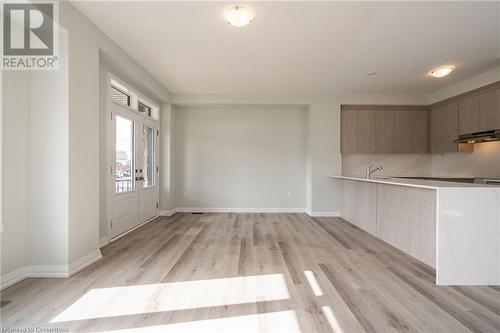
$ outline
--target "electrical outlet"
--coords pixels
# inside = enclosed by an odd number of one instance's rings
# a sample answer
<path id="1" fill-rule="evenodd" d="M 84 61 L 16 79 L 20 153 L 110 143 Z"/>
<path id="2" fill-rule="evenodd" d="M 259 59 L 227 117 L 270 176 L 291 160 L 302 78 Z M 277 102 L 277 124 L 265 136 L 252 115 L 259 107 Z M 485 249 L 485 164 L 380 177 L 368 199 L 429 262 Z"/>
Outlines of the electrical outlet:
<path id="1" fill-rule="evenodd" d="M 5 224 L 3 223 L 1 223 L 0 230 L 1 234 L 2 233 L 5 231 Z"/>
<path id="2" fill-rule="evenodd" d="M 288 199 L 289 197 L 290 199 L 293 195 L 293 193 L 291 192 L 287 192 Z"/>

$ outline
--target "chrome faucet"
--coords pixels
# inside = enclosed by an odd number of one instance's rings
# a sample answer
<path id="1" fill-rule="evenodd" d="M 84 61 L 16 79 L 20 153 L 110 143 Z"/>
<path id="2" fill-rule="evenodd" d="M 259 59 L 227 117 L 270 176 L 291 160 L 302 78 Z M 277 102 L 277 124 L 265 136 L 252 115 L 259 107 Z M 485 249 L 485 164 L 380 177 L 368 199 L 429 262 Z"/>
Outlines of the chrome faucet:
<path id="1" fill-rule="evenodd" d="M 375 172 L 379 170 L 383 170 L 382 164 L 381 166 L 380 164 L 377 168 L 373 169 L 371 168 L 375 165 L 371 165 L 366 168 L 366 179 L 370 179 L 371 175 Z"/>

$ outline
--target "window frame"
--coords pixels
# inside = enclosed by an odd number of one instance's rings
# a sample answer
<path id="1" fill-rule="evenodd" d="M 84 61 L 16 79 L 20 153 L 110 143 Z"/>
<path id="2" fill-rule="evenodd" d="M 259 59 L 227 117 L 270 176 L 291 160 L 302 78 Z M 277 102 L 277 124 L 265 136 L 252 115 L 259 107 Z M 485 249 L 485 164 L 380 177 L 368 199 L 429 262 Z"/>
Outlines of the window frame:
<path id="1" fill-rule="evenodd" d="M 159 104 L 146 97 L 131 86 L 112 73 L 108 71 L 107 88 L 106 90 L 108 95 L 107 98 L 113 103 L 123 106 L 148 119 L 157 123 L 161 122 L 160 121 L 160 111 Z M 129 96 L 129 105 L 125 105 L 116 101 L 111 98 L 110 93 L 110 86 L 117 90 Z M 147 112 L 140 112 L 138 108 L 139 102 L 150 109 L 151 115 L 148 115 Z"/>

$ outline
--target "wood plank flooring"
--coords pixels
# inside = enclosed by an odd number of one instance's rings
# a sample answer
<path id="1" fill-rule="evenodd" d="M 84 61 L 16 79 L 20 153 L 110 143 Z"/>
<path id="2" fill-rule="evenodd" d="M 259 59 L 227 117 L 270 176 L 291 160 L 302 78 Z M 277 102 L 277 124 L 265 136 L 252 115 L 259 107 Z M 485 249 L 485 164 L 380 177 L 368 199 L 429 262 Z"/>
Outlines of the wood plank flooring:
<path id="1" fill-rule="evenodd" d="M 311 218 L 303 214 L 225 214 L 221 213 L 191 214 L 184 213 L 157 219 L 103 248 L 103 259 L 68 279 L 27 279 L 1 292 L 1 327 L 41 327 L 62 328 L 70 331 L 93 332 L 120 330 L 143 332 L 154 329 L 158 332 L 179 331 L 241 331 L 361 332 L 500 332 L 500 287 L 491 286 L 469 287 L 439 287 L 434 284 L 435 274 L 434 270 L 339 218 Z"/>

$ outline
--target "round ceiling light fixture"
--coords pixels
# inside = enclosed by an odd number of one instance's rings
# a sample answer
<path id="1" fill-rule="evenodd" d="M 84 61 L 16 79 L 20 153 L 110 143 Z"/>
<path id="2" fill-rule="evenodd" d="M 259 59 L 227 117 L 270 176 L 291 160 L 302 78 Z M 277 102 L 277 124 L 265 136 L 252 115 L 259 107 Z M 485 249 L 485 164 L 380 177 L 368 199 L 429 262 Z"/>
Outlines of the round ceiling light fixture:
<path id="1" fill-rule="evenodd" d="M 436 68 L 430 71 L 429 74 L 430 75 L 436 78 L 439 78 L 444 77 L 450 74 L 455 68 L 455 67 L 450 65 L 448 66 L 444 66 Z"/>
<path id="2" fill-rule="evenodd" d="M 254 21 L 254 15 L 252 10 L 248 7 L 243 6 L 239 5 L 233 5 L 226 8 L 224 12 L 225 20 L 230 24 L 237 27 L 241 27 L 245 26 Z"/>

